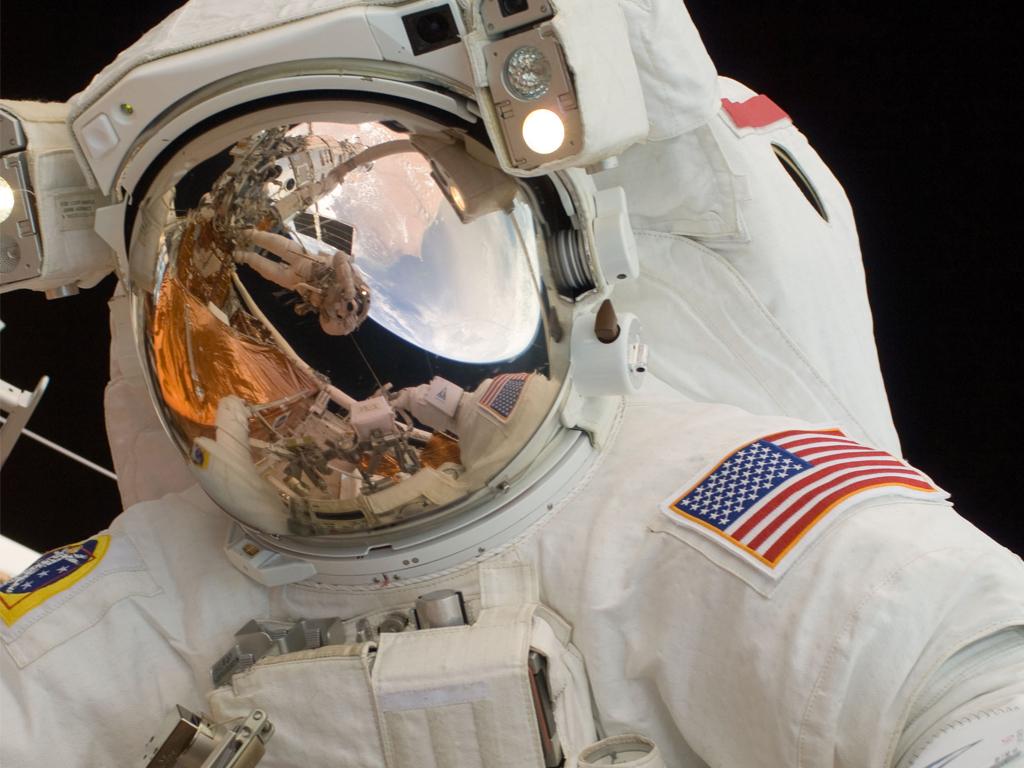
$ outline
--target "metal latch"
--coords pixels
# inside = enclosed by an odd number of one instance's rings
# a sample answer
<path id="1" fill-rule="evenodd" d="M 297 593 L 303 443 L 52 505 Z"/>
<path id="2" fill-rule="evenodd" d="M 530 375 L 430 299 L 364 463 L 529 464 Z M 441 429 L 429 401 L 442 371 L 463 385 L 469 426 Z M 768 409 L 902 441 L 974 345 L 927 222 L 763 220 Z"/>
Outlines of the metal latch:
<path id="1" fill-rule="evenodd" d="M 213 722 L 207 715 L 194 713 L 179 705 L 168 716 L 159 735 L 150 739 L 143 759 L 145 768 L 254 768 L 265 755 L 265 746 L 274 733 L 274 728 L 263 710 L 254 710 L 245 718 L 221 724 Z"/>

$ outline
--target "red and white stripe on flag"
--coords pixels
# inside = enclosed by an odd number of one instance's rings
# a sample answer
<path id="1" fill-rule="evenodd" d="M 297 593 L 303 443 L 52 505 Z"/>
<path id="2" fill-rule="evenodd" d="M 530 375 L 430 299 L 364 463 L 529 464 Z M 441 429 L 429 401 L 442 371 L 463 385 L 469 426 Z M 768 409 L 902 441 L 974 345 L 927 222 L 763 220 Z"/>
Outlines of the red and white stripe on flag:
<path id="1" fill-rule="evenodd" d="M 697 530 L 751 560 L 760 570 L 778 576 L 781 564 L 809 540 L 810 533 L 845 509 L 874 497 L 890 495 L 932 500 L 949 498 L 927 476 L 884 451 L 859 444 L 837 429 L 806 429 L 777 432 L 752 441 L 731 453 L 691 484 L 666 499 L 661 508 L 672 520 Z"/>
<path id="2" fill-rule="evenodd" d="M 517 406 L 530 374 L 526 373 L 515 373 L 513 374 L 501 374 L 494 377 L 487 389 L 478 401 L 479 406 L 503 422 L 508 421 Z"/>

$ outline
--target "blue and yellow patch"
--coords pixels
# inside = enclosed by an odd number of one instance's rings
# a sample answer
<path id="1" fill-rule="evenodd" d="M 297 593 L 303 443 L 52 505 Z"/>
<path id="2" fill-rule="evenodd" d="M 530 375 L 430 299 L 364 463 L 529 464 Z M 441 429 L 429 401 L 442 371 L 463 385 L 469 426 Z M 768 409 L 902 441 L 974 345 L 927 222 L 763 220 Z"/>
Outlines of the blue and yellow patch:
<path id="1" fill-rule="evenodd" d="M 77 583 L 91 572 L 103 558 L 109 546 L 110 539 L 109 535 L 99 535 L 78 543 L 64 546 L 47 552 L 20 574 L 0 585 L 0 617 L 7 626 L 11 626 L 22 616 Z"/>
<path id="2" fill-rule="evenodd" d="M 197 444 L 193 444 L 191 452 L 191 460 L 193 464 L 203 469 L 207 468 L 209 461 L 209 453 Z M 275 421 L 275 429 L 278 426 Z"/>

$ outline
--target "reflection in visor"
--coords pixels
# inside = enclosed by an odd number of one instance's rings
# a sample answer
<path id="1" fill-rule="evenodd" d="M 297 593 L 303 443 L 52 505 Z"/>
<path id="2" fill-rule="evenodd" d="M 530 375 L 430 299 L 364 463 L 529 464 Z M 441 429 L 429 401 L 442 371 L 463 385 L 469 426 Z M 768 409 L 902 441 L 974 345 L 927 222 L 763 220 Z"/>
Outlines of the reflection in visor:
<path id="1" fill-rule="evenodd" d="M 379 123 L 302 123 L 262 131 L 234 144 L 225 155 L 210 159 L 218 174 L 202 187 L 200 168 L 152 205 L 168 219 L 159 242 L 153 293 L 142 295 L 150 361 L 169 426 L 188 450 L 206 490 L 224 508 L 257 529 L 276 534 L 322 535 L 366 531 L 419 519 L 482 488 L 521 449 L 550 408 L 558 385 L 549 377 L 535 221 L 516 184 L 489 165 L 469 156 L 459 139 L 443 133 L 406 135 Z"/>
<path id="2" fill-rule="evenodd" d="M 395 151 L 346 176 L 345 181 L 320 199 L 314 209 L 328 220 L 359 223 L 355 238 L 358 259 L 374 297 L 369 316 L 411 343 L 445 357 L 470 362 L 488 362 L 511 359 L 520 354 L 533 339 L 540 314 L 537 286 L 526 261 L 507 257 L 530 242 L 520 237 L 516 227 L 534 228 L 527 207 L 521 206 L 510 216 L 486 216 L 462 226 L 459 207 L 452 188 L 443 191 L 433 176 L 430 161 L 415 149 L 414 143 L 380 124 L 352 126 L 313 124 L 314 132 L 341 137 L 358 130 L 360 139 L 375 149 L 388 146 Z M 529 253 L 535 264 L 536 252 Z"/>

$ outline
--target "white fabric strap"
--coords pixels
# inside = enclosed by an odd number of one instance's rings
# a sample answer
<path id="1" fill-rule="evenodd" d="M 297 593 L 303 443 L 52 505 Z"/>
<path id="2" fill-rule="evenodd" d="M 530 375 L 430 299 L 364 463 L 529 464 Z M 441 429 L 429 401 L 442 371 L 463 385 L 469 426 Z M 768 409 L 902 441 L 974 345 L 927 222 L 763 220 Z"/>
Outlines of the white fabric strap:
<path id="1" fill-rule="evenodd" d="M 481 610 L 530 604 L 534 605 L 539 602 L 539 588 L 536 575 L 531 565 L 524 562 L 505 561 L 482 566 L 479 575 L 481 591 Z"/>
<path id="2" fill-rule="evenodd" d="M 235 675 L 230 686 L 221 686 L 209 694 L 209 710 L 214 720 L 222 722 L 245 716 L 255 708 L 264 709 L 275 726 L 275 735 L 260 768 L 283 768 L 287 766 L 325 766 L 330 765 L 383 766 L 384 760 L 370 682 L 374 645 L 367 643 L 360 645 L 336 645 L 264 659 L 245 673 Z"/>
<path id="3" fill-rule="evenodd" d="M 387 768 L 523 768 L 544 765 L 528 669 L 538 586 L 532 567 L 527 563 L 503 562 L 480 569 L 481 613 L 472 625 L 382 635 L 372 677 Z"/>

